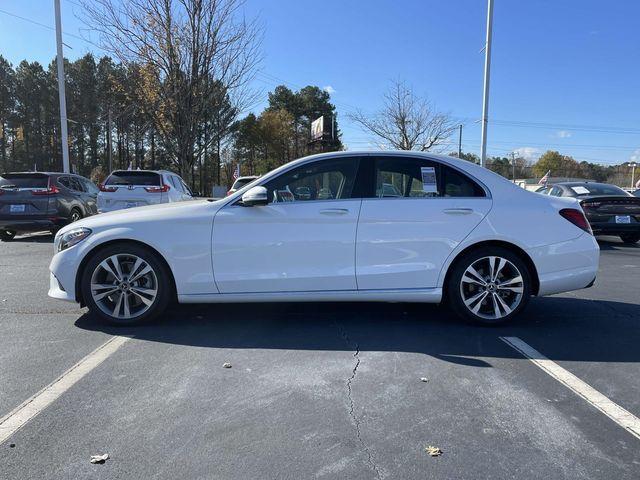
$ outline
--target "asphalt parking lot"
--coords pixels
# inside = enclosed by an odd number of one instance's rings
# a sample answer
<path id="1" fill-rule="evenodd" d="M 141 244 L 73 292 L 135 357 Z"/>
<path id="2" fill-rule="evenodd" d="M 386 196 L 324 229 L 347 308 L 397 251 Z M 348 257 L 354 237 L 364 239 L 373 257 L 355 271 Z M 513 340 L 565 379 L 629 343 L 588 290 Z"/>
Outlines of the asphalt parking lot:
<path id="1" fill-rule="evenodd" d="M 434 306 L 410 304 L 298 304 L 208 305 L 173 308 L 158 324 L 132 329 L 114 329 L 92 320 L 82 308 L 47 298 L 47 267 L 52 253 L 51 236 L 33 235 L 0 244 L 0 417 L 5 416 L 114 336 L 129 339 L 0 445 L 0 479 L 72 478 L 139 479 L 159 478 L 220 479 L 384 478 L 501 479 L 640 479 L 640 440 L 499 338 L 517 337 L 637 417 L 640 411 L 640 246 L 628 246 L 611 237 L 602 239 L 600 272 L 594 288 L 532 301 L 524 315 L 510 327 L 478 328 L 457 321 L 447 310 Z M 90 464 L 89 456 L 106 453 L 111 457 L 103 464 Z M 439 447 L 444 454 L 433 458 L 423 451 L 429 445 Z"/>

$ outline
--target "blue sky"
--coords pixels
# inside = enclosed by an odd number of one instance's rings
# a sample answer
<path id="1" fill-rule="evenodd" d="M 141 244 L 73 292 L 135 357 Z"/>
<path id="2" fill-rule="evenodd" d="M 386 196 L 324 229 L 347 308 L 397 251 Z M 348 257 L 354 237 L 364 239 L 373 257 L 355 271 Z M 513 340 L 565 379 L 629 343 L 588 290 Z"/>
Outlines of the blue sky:
<path id="1" fill-rule="evenodd" d="M 344 142 L 349 149 L 372 149 L 371 137 L 349 121 L 346 115 L 355 108 L 375 112 L 391 79 L 405 80 L 413 89 L 464 124 L 463 150 L 479 153 L 482 97 L 486 0 L 341 0 L 247 0 L 245 10 L 248 17 L 258 16 L 264 27 L 264 60 L 254 86 L 266 93 L 280 82 L 295 88 L 309 84 L 330 87 L 336 105 Z M 505 155 L 515 150 L 533 159 L 549 148 L 592 162 L 617 163 L 640 158 L 640 41 L 637 30 L 640 1 L 554 0 L 495 0 L 488 154 Z M 53 0 L 3 0 L 0 5 L 0 53 L 15 64 L 24 58 L 47 63 L 55 56 L 54 31 L 2 13 L 7 11 L 53 27 Z M 62 0 L 64 32 L 87 36 L 76 16 L 80 9 L 75 0 Z M 73 59 L 88 52 L 103 53 L 92 45 L 69 35 L 65 55 Z"/>

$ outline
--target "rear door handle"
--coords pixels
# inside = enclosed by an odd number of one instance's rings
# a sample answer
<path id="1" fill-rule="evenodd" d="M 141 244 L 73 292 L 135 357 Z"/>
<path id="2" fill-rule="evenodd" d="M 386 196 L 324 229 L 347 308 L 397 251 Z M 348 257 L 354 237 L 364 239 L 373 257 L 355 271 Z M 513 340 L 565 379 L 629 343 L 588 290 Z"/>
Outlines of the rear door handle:
<path id="1" fill-rule="evenodd" d="M 454 215 L 467 215 L 473 213 L 473 209 L 469 208 L 451 208 L 449 209 L 444 209 L 443 212 L 447 214 Z"/>
<path id="2" fill-rule="evenodd" d="M 328 209 L 324 209 L 320 211 L 321 214 L 326 215 L 344 215 L 348 213 L 349 211 L 348 209 L 338 208 L 332 208 Z"/>

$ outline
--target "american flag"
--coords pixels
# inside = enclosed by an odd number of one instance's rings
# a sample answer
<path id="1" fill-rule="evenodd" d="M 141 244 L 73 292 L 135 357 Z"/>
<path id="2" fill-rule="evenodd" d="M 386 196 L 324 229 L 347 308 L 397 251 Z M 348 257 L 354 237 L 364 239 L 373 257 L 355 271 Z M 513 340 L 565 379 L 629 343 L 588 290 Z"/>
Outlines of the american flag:
<path id="1" fill-rule="evenodd" d="M 538 184 L 541 185 L 546 185 L 547 181 L 548 182 L 551 171 L 550 170 L 539 180 Z"/>
<path id="2" fill-rule="evenodd" d="M 238 179 L 240 176 L 240 164 L 238 163 L 235 168 L 233 173 L 232 178 L 234 181 Z"/>

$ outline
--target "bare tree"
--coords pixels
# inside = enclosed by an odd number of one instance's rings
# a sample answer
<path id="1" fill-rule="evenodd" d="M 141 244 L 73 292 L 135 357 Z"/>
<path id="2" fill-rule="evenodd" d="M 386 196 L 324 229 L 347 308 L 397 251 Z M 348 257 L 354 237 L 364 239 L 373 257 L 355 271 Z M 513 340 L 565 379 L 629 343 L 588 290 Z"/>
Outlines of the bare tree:
<path id="1" fill-rule="evenodd" d="M 208 122 L 211 111 L 220 100 L 220 94 L 230 97 L 237 108 L 246 103 L 247 87 L 261 59 L 260 49 L 261 31 L 256 22 L 244 20 L 240 10 L 244 0 L 88 0 L 83 2 L 86 24 L 99 35 L 103 48 L 114 53 L 123 64 L 137 64 L 141 66 L 141 82 L 130 94 L 152 121 L 165 148 L 184 176 L 192 171 L 195 161 L 219 135 L 209 135 L 206 141 L 202 141 L 202 126 Z"/>
<path id="2" fill-rule="evenodd" d="M 378 137 L 384 142 L 388 142 L 394 149 L 425 151 L 442 144 L 449 138 L 457 126 L 447 114 L 435 111 L 431 103 L 425 99 L 417 97 L 403 82 L 395 81 L 384 95 L 384 105 L 380 111 L 370 116 L 358 110 L 349 117 L 366 130 Z"/>

